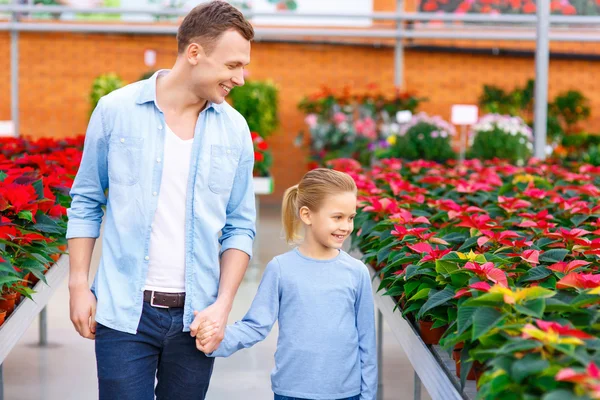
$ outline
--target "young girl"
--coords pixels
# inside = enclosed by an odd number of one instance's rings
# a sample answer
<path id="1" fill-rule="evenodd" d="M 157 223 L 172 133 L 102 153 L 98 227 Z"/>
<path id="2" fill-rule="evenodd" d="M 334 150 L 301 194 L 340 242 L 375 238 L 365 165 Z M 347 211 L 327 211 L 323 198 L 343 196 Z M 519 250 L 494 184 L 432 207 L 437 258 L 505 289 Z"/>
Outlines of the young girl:
<path id="1" fill-rule="evenodd" d="M 297 248 L 273 259 L 266 268 L 253 303 L 243 320 L 227 327 L 224 338 L 217 350 L 206 355 L 211 356 L 226 357 L 243 348 L 249 347 L 266 338 L 276 320 L 279 322 L 279 337 L 275 356 L 276 366 L 271 375 L 275 400 L 310 399 L 375 400 L 377 387 L 377 369 L 374 314 L 374 309 L 369 272 L 364 264 L 341 250 L 343 242 L 352 232 L 357 203 L 355 182 L 348 174 L 328 169 L 316 169 L 307 173 L 299 184 L 288 189 L 284 196 L 282 218 L 288 243 L 298 241 L 297 230 L 300 224 L 304 226 L 304 239 Z M 208 322 L 200 327 L 196 335 L 198 348 L 204 351 L 204 346 L 218 327 Z"/>

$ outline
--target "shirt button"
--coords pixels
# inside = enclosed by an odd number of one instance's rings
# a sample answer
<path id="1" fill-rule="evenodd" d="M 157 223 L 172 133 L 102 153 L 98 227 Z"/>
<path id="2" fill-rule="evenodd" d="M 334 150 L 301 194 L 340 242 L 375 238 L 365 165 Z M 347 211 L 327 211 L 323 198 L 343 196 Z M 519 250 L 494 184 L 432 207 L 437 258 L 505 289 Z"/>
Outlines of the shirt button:
<path id="1" fill-rule="evenodd" d="M 153 192 L 152 194 L 153 196 L 157 196 L 157 192 Z"/>
<path id="2" fill-rule="evenodd" d="M 161 130 L 163 129 L 163 126 L 162 125 L 158 125 L 158 129 Z"/>
<path id="3" fill-rule="evenodd" d="M 226 153 L 229 154 L 231 153 L 231 150 L 227 150 Z"/>
<path id="4" fill-rule="evenodd" d="M 124 137 L 123 139 L 122 137 L 120 140 L 121 143 L 124 143 L 125 141 Z"/>
<path id="5" fill-rule="evenodd" d="M 161 158 L 157 158 L 156 161 L 158 163 L 162 162 L 161 161 Z"/>
<path id="6" fill-rule="evenodd" d="M 150 259 L 149 256 L 145 256 L 144 260 L 145 259 L 147 261 Z"/>

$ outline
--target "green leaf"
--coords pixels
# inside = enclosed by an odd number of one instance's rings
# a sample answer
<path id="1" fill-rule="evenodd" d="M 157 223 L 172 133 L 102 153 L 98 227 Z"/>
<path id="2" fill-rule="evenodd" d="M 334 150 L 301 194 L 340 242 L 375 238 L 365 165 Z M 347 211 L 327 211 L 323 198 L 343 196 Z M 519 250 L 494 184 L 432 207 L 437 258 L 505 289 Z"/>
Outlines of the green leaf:
<path id="1" fill-rule="evenodd" d="M 444 276 L 448 276 L 449 275 L 453 272 L 458 270 L 459 266 L 457 265 L 456 261 L 448 261 L 441 259 L 439 259 L 435 261 L 436 268 L 436 272 Z"/>
<path id="2" fill-rule="evenodd" d="M 419 316 L 423 315 L 423 314 L 431 309 L 441 305 L 454 298 L 455 292 L 454 288 L 446 286 L 442 291 L 437 292 L 431 296 L 429 298 L 425 303 L 419 312 Z"/>
<path id="3" fill-rule="evenodd" d="M 553 272 L 544 266 L 538 266 L 533 268 L 532 268 L 524 275 L 519 280 L 519 282 L 537 281 L 547 278 Z"/>
<path id="4" fill-rule="evenodd" d="M 389 296 L 401 296 L 404 292 L 403 288 L 400 286 L 393 286 L 387 290 L 384 294 L 384 295 Z"/>
<path id="5" fill-rule="evenodd" d="M 527 351 L 539 348 L 544 345 L 540 342 L 532 340 L 520 340 L 517 342 L 512 342 L 505 345 L 500 349 L 500 353 L 506 353 L 511 354 L 513 353 Z"/>
<path id="6" fill-rule="evenodd" d="M 539 239 L 535 244 L 537 247 L 542 248 L 543 248 L 548 245 L 559 241 L 554 239 L 544 237 L 544 238 Z"/>
<path id="7" fill-rule="evenodd" d="M 393 242 L 387 245 L 378 251 L 377 256 L 377 263 L 379 264 L 386 260 L 387 260 L 388 257 L 391 251 L 394 246 L 397 246 L 397 243 Z"/>
<path id="8" fill-rule="evenodd" d="M 591 215 L 575 215 L 577 216 L 573 216 L 570 220 L 572 221 L 574 225 L 574 227 L 578 227 L 581 223 L 585 222 L 590 216 Z"/>
<path id="9" fill-rule="evenodd" d="M 549 312 L 573 312 L 575 308 L 571 305 L 554 298 L 549 298 L 547 299 L 546 300 L 546 311 Z"/>
<path id="10" fill-rule="evenodd" d="M 583 397 L 578 396 L 571 391 L 564 389 L 559 389 L 561 390 L 556 390 L 546 394 L 542 397 L 542 400 L 584 400 L 588 399 L 589 400 L 589 398 Z"/>
<path id="11" fill-rule="evenodd" d="M 500 196 L 504 196 L 504 195 L 512 190 L 514 186 L 513 183 L 509 182 L 510 183 L 506 183 L 499 189 L 498 194 Z"/>
<path id="12" fill-rule="evenodd" d="M 569 252 L 569 250 L 565 249 L 553 249 L 547 251 L 540 255 L 539 260 L 540 262 L 555 263 L 562 262 L 566 256 Z"/>
<path id="13" fill-rule="evenodd" d="M 525 289 L 528 291 L 526 296 L 525 299 L 528 300 L 532 300 L 536 299 L 553 297 L 556 293 L 554 291 L 538 286 L 534 287 L 532 287 Z"/>
<path id="14" fill-rule="evenodd" d="M 526 315 L 538 318 L 543 318 L 543 314 L 545 310 L 545 299 L 537 299 L 525 303 L 521 305 L 519 304 L 515 304 L 514 307 L 516 310 Z"/>
<path id="15" fill-rule="evenodd" d="M 29 271 L 41 281 L 45 284 L 47 285 L 47 282 L 45 274 L 44 275 L 43 270 L 35 270 L 33 269 Z"/>
<path id="16" fill-rule="evenodd" d="M 435 271 L 431 268 L 425 268 L 413 265 L 409 265 L 405 271 L 405 276 L 407 280 L 420 275 L 426 275 L 434 277 L 436 276 Z"/>
<path id="17" fill-rule="evenodd" d="M 469 237 L 464 243 L 458 250 L 459 252 L 463 252 L 470 249 L 476 245 L 478 238 L 479 237 Z"/>
<path id="18" fill-rule="evenodd" d="M 33 220 L 33 216 L 31 212 L 31 211 L 26 210 L 18 213 L 18 217 L 25 220 L 32 222 Z"/>
<path id="19" fill-rule="evenodd" d="M 504 304 L 504 296 L 500 293 L 486 293 L 477 297 L 466 300 L 463 304 L 463 306 L 493 306 L 501 304 Z"/>
<path id="20" fill-rule="evenodd" d="M 599 303 L 599 299 L 598 295 L 593 295 L 585 293 L 581 293 L 583 294 L 579 294 L 571 303 L 571 306 L 575 308 L 579 308 L 593 304 Z"/>
<path id="21" fill-rule="evenodd" d="M 412 295 L 413 291 L 414 291 L 419 287 L 420 283 L 419 281 L 413 281 L 406 283 L 404 287 L 404 290 L 407 296 L 408 296 Z"/>
<path id="22" fill-rule="evenodd" d="M 431 288 L 424 288 L 420 290 L 417 293 L 409 299 L 409 301 L 413 301 L 424 298 L 427 298 L 428 295 L 431 290 Z"/>
<path id="23" fill-rule="evenodd" d="M 41 212 L 36 213 L 36 223 L 32 226 L 35 230 L 46 233 L 53 233 L 62 235 L 64 233 L 57 222 Z"/>
<path id="24" fill-rule="evenodd" d="M 473 321 L 473 315 L 478 308 L 475 307 L 462 306 L 458 308 L 457 324 L 458 328 L 458 333 L 459 335 L 463 333 L 472 325 Z"/>
<path id="25" fill-rule="evenodd" d="M 20 281 L 20 278 L 14 275 L 4 275 L 0 276 L 0 287 L 5 284 L 13 284 Z"/>
<path id="26" fill-rule="evenodd" d="M 42 179 L 38 179 L 38 180 L 33 182 L 32 186 L 34 187 L 38 199 L 44 199 L 44 192 L 43 183 Z"/>
<path id="27" fill-rule="evenodd" d="M 514 362 L 512 365 L 511 374 L 514 380 L 520 383 L 529 376 L 537 374 L 543 371 L 549 367 L 549 362 L 541 358 L 540 354 L 528 354 L 523 358 Z"/>
<path id="28" fill-rule="evenodd" d="M 473 323 L 472 340 L 475 340 L 479 338 L 484 335 L 499 324 L 505 317 L 501 312 L 493 308 L 489 307 L 483 307 L 476 310 L 473 316 Z"/>

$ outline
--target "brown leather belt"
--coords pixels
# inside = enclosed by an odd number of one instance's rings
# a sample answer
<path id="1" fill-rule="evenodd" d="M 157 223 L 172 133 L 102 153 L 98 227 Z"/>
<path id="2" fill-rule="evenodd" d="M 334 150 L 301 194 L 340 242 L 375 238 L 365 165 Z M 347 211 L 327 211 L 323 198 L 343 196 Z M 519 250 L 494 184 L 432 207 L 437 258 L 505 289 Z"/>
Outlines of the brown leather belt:
<path id="1" fill-rule="evenodd" d="M 152 307 L 165 308 L 179 308 L 184 307 L 185 301 L 185 293 L 174 293 L 160 292 L 145 290 L 144 293 L 144 301 L 150 303 Z"/>

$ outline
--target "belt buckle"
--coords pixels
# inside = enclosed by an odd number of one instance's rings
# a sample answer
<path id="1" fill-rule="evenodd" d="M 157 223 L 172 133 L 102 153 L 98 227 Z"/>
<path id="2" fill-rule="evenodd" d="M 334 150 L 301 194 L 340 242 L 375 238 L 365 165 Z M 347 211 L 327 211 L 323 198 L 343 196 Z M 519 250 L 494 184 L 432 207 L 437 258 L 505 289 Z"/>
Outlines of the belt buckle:
<path id="1" fill-rule="evenodd" d="M 157 308 L 162 308 L 167 309 L 170 307 L 162 305 L 158 305 L 154 303 L 155 297 L 155 291 L 152 291 L 151 295 L 151 299 L 150 304 L 151 306 Z"/>

